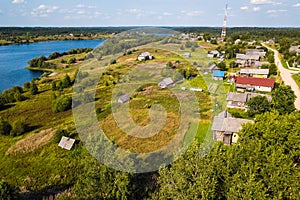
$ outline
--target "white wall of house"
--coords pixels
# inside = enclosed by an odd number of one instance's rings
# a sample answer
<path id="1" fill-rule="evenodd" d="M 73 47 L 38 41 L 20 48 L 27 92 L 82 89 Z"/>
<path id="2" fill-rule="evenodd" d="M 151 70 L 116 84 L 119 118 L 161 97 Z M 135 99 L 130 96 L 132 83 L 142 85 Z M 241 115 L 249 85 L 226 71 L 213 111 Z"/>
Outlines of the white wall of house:
<path id="1" fill-rule="evenodd" d="M 271 92 L 272 90 L 272 88 L 270 87 L 256 86 L 255 85 L 255 89 L 256 91 L 267 92 Z"/>

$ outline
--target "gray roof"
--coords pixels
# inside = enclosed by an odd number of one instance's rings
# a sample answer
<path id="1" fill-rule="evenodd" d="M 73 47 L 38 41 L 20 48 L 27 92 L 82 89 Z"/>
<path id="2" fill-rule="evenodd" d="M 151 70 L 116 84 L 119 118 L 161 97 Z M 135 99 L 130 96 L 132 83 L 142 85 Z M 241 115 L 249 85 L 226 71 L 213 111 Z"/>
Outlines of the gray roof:
<path id="1" fill-rule="evenodd" d="M 237 59 L 244 60 L 246 56 L 247 55 L 243 54 L 237 53 L 236 56 Z"/>
<path id="2" fill-rule="evenodd" d="M 247 123 L 251 123 L 254 121 L 244 119 L 236 118 L 231 117 L 231 115 L 227 115 L 227 117 L 225 113 L 228 111 L 226 111 L 219 114 L 219 115 L 215 117 L 213 122 L 212 129 L 214 131 L 227 132 L 231 132 L 233 133 L 238 132 L 242 129 L 242 125 Z"/>
<path id="3" fill-rule="evenodd" d="M 209 66 L 209 70 L 214 70 L 212 69 L 218 68 L 216 64 L 215 63 Z"/>
<path id="4" fill-rule="evenodd" d="M 216 50 L 213 50 L 208 53 L 211 54 L 215 55 L 220 54 L 220 52 Z"/>
<path id="5" fill-rule="evenodd" d="M 300 53 L 300 45 L 296 46 L 291 46 L 289 50 L 289 52 L 296 51 L 298 53 Z"/>
<path id="6" fill-rule="evenodd" d="M 246 55 L 259 55 L 261 57 L 265 57 L 266 56 L 266 52 L 262 51 L 264 50 L 256 49 L 247 49 L 246 51 Z"/>
<path id="7" fill-rule="evenodd" d="M 174 83 L 174 81 L 170 78 L 165 78 L 165 79 L 161 81 L 158 85 L 160 87 L 164 88 Z"/>
<path id="8" fill-rule="evenodd" d="M 260 56 L 261 55 L 256 54 L 252 55 L 248 55 L 237 53 L 236 56 L 237 59 L 240 60 L 259 60 Z"/>
<path id="9" fill-rule="evenodd" d="M 227 95 L 227 101 L 231 101 L 242 102 L 247 102 L 247 94 L 245 93 L 239 93 L 229 92 Z"/>
<path id="10" fill-rule="evenodd" d="M 250 74 L 265 75 L 269 75 L 269 69 L 258 69 L 244 68 L 246 69 L 241 69 L 240 72 L 240 74 Z"/>
<path id="11" fill-rule="evenodd" d="M 72 139 L 64 136 L 60 139 L 62 140 L 60 141 L 58 146 L 62 148 L 67 150 L 71 150 L 71 149 L 73 146 L 75 142 L 75 139 Z"/>
<path id="12" fill-rule="evenodd" d="M 260 56 L 255 54 L 253 55 L 246 55 L 245 58 L 247 60 L 259 60 L 260 58 Z"/>
<path id="13" fill-rule="evenodd" d="M 123 94 L 125 95 L 120 96 L 118 100 L 119 101 L 117 102 L 124 103 L 130 100 L 130 98 L 127 94 Z"/>

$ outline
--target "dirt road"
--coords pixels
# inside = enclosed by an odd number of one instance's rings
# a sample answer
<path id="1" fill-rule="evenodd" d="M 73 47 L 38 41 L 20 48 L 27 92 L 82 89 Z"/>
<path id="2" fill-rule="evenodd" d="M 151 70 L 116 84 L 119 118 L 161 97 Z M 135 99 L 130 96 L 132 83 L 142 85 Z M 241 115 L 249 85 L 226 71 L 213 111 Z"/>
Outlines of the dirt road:
<path id="1" fill-rule="evenodd" d="M 295 102 L 295 106 L 297 110 L 300 110 L 300 90 L 298 86 L 292 77 L 292 75 L 297 73 L 299 73 L 291 70 L 289 70 L 283 67 L 279 57 L 279 53 L 278 51 L 268 47 L 264 45 L 262 46 L 264 46 L 268 48 L 268 49 L 273 51 L 274 52 L 275 62 L 276 66 L 277 64 L 278 69 L 280 72 L 281 77 L 285 84 L 291 86 L 292 89 L 297 97 Z"/>

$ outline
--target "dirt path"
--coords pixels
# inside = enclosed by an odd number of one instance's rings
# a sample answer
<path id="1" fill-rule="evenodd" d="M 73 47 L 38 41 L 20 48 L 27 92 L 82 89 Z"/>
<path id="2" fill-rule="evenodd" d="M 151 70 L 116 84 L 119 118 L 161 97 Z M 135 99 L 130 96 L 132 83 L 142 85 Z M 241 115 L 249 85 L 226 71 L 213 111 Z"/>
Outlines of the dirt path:
<path id="1" fill-rule="evenodd" d="M 268 49 L 273 51 L 274 52 L 275 62 L 276 66 L 277 64 L 278 69 L 280 72 L 281 77 L 285 84 L 291 86 L 292 89 L 297 97 L 295 102 L 295 106 L 297 110 L 300 110 L 300 90 L 298 86 L 292 77 L 292 75 L 297 73 L 299 73 L 291 70 L 289 70 L 283 67 L 279 57 L 279 53 L 278 51 L 271 48 L 263 44 L 263 46 L 267 47 Z"/>

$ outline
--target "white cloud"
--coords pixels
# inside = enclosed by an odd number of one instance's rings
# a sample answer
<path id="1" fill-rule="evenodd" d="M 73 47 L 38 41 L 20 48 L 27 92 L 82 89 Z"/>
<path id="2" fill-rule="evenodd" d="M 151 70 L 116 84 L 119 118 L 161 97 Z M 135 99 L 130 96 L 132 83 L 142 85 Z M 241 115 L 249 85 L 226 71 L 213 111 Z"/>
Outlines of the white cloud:
<path id="1" fill-rule="evenodd" d="M 86 8 L 93 9 L 97 7 L 95 6 L 87 5 L 79 4 L 75 6 L 77 7 L 75 8 Z"/>
<path id="2" fill-rule="evenodd" d="M 266 4 L 272 3 L 272 1 L 270 0 L 250 0 L 250 3 L 253 4 L 257 5 Z"/>
<path id="3" fill-rule="evenodd" d="M 164 12 L 163 15 L 166 16 L 172 16 L 173 14 L 168 12 Z"/>
<path id="4" fill-rule="evenodd" d="M 254 7 L 253 10 L 255 12 L 260 11 L 262 9 L 259 7 Z"/>
<path id="5" fill-rule="evenodd" d="M 248 6 L 244 6 L 239 8 L 242 10 L 248 10 L 250 8 Z"/>
<path id="6" fill-rule="evenodd" d="M 296 3 L 298 4 L 294 4 L 293 7 L 300 7 L 300 3 Z"/>
<path id="7" fill-rule="evenodd" d="M 189 11 L 191 12 L 187 12 L 186 15 L 190 17 L 194 17 L 199 16 L 204 13 L 201 11 Z"/>
<path id="8" fill-rule="evenodd" d="M 86 12 L 82 10 L 80 10 L 76 13 L 79 15 L 83 15 L 87 13 Z"/>
<path id="9" fill-rule="evenodd" d="M 12 0 L 12 3 L 15 4 L 22 4 L 27 2 L 24 0 Z"/>
<path id="10" fill-rule="evenodd" d="M 31 15 L 35 17 L 48 17 L 48 14 L 52 13 L 58 10 L 60 8 L 57 6 L 51 6 L 43 4 L 40 5 L 31 12 Z"/>
<path id="11" fill-rule="evenodd" d="M 276 6 L 277 5 L 281 5 L 282 3 L 283 2 L 278 2 L 271 0 L 250 0 L 250 3 L 256 5 L 273 4 L 272 5 Z"/>
<path id="12" fill-rule="evenodd" d="M 282 12 L 287 12 L 287 10 L 268 10 L 267 13 L 270 14 L 274 14 Z"/>

